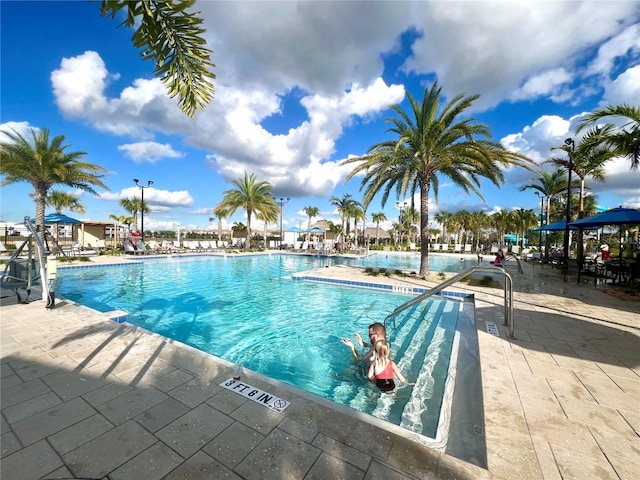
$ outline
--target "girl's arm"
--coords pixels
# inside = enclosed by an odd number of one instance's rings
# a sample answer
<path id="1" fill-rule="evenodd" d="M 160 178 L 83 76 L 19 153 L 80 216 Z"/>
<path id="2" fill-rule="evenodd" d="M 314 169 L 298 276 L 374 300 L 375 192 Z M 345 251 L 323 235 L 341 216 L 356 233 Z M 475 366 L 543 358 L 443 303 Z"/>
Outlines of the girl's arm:
<path id="1" fill-rule="evenodd" d="M 413 385 L 413 383 L 409 383 L 402 374 L 394 361 L 390 361 L 392 362 L 392 368 L 395 374 L 401 382 L 402 383 L 408 385 Z"/>
<path id="2" fill-rule="evenodd" d="M 374 377 L 374 373 L 375 362 L 371 362 L 369 368 L 368 373 L 368 377 L 371 381 Z"/>

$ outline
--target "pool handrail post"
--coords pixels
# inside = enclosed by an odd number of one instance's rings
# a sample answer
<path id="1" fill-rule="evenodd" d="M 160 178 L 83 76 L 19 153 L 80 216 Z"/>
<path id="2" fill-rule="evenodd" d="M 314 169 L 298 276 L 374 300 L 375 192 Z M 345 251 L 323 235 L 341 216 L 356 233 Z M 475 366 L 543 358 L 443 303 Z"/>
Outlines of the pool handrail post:
<path id="1" fill-rule="evenodd" d="M 515 322 L 513 312 L 513 280 L 511 274 L 502 267 L 497 267 L 473 266 L 430 289 L 426 292 L 421 294 L 399 306 L 391 313 L 385 317 L 383 323 L 386 329 L 388 320 L 393 319 L 395 323 L 395 317 L 401 312 L 425 300 L 430 297 L 439 293 L 445 288 L 458 282 L 472 273 L 478 272 L 493 273 L 501 273 L 505 276 L 504 295 L 504 325 L 508 327 L 508 337 L 515 340 Z M 521 266 L 517 258 L 520 272 L 522 272 Z"/>

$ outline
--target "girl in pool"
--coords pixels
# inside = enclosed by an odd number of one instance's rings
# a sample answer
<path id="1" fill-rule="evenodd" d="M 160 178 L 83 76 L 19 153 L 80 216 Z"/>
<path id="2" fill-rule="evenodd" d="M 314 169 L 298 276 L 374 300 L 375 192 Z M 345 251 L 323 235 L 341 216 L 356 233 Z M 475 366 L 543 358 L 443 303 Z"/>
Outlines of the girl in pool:
<path id="1" fill-rule="evenodd" d="M 384 340 L 379 340 L 375 343 L 374 350 L 375 352 L 371 359 L 368 375 L 369 379 L 375 380 L 378 388 L 384 393 L 389 393 L 395 390 L 394 373 L 402 383 L 408 385 L 413 385 L 407 382 L 394 361 L 390 359 L 389 355 L 390 349 L 388 341 Z"/>

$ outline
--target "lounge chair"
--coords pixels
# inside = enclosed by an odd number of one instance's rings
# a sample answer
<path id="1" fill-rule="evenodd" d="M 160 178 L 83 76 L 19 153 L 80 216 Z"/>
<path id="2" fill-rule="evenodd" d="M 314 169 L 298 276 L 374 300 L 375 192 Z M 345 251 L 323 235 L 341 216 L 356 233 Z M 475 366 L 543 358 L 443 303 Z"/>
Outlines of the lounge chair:
<path id="1" fill-rule="evenodd" d="M 511 250 L 511 254 L 516 256 L 520 254 L 520 249 L 521 247 L 517 245 L 512 245 Z"/>
<path id="2" fill-rule="evenodd" d="M 464 253 L 468 253 L 468 254 L 472 253 L 472 245 L 470 244 L 465 244 L 464 249 Z"/>
<path id="3" fill-rule="evenodd" d="M 460 244 L 455 244 L 454 247 L 454 253 L 461 253 L 462 251 L 462 245 Z"/>

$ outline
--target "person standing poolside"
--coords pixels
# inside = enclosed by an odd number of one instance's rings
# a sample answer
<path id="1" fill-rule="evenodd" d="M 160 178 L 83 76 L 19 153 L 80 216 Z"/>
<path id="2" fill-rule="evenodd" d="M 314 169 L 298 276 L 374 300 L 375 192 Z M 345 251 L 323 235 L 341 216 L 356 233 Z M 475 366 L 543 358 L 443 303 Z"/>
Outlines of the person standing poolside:
<path id="1" fill-rule="evenodd" d="M 410 385 L 402 374 L 394 361 L 390 359 L 390 348 L 389 343 L 385 340 L 378 340 L 375 344 L 374 349 L 375 355 L 371 358 L 371 363 L 369 367 L 368 378 L 376 381 L 376 386 L 384 393 L 389 393 L 395 390 L 394 374 L 404 385 Z"/>
<path id="2" fill-rule="evenodd" d="M 354 337 L 357 343 L 362 347 L 369 347 L 369 351 L 362 355 L 359 355 L 353 343 L 350 339 L 344 338 L 342 339 L 342 343 L 351 348 L 352 353 L 357 360 L 370 360 L 373 355 L 376 341 L 381 340 L 386 340 L 386 327 L 381 323 L 377 322 L 370 325 L 368 329 L 370 343 L 364 342 L 360 334 L 356 333 Z"/>

